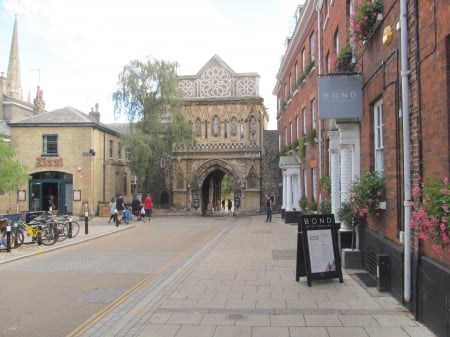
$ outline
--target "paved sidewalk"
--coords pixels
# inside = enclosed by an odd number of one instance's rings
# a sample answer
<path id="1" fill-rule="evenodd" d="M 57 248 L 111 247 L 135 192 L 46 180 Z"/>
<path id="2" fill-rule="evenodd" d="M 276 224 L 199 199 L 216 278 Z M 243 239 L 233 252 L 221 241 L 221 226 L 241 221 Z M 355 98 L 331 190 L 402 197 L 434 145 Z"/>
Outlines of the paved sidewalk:
<path id="1" fill-rule="evenodd" d="M 63 241 L 59 241 L 53 245 L 49 246 L 39 245 L 35 243 L 24 244 L 17 248 L 11 250 L 11 252 L 6 252 L 3 245 L 0 251 L 0 264 L 10 262 L 33 255 L 61 248 L 88 240 L 94 239 L 98 237 L 114 233 L 115 232 L 128 229 L 134 227 L 133 222 L 128 225 L 122 224 L 117 227 L 113 224 L 108 224 L 108 218 L 100 217 L 95 217 L 95 218 L 88 220 L 87 233 L 86 235 L 86 228 L 85 221 L 74 218 L 73 220 L 78 222 L 80 225 L 80 230 L 77 236 L 72 238 L 67 238 Z M 25 242 L 30 242 L 31 239 L 25 235 Z"/>
<path id="2" fill-rule="evenodd" d="M 273 223 L 265 223 L 265 215 L 256 216 L 226 217 L 223 228 L 208 242 L 193 252 L 186 258 L 156 275 L 152 275 L 129 295 L 89 320 L 85 326 L 73 332 L 68 336 L 99 337 L 238 337 L 386 337 L 431 337 L 435 335 L 414 319 L 413 315 L 387 293 L 380 293 L 374 288 L 367 288 L 353 278 L 349 271 L 343 270 L 344 282 L 340 284 L 338 279 L 312 281 L 312 287 L 307 286 L 306 278 L 302 277 L 299 283 L 295 281 L 297 226 L 284 224 L 279 215 L 273 215 Z M 78 236 L 48 247 L 32 245 L 14 250 L 10 253 L 0 252 L 0 264 L 48 250 L 55 249 L 134 227 L 134 223 L 117 227 L 107 222 L 107 218 L 95 218 L 88 223 L 89 234 L 85 234 L 84 221 L 80 221 L 81 228 Z M 183 221 L 196 221 L 197 216 L 183 216 Z M 161 213 L 152 220 L 156 222 L 166 216 Z M 212 215 L 211 221 L 218 220 Z"/>

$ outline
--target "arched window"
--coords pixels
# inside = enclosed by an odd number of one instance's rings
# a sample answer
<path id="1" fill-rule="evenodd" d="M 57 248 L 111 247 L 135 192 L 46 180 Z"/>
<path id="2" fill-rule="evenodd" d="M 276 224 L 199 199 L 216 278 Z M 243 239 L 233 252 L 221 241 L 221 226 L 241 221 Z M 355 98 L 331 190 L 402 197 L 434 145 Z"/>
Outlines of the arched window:
<path id="1" fill-rule="evenodd" d="M 197 137 L 201 137 L 201 120 L 198 118 L 197 117 L 195 124 L 196 135 Z"/>

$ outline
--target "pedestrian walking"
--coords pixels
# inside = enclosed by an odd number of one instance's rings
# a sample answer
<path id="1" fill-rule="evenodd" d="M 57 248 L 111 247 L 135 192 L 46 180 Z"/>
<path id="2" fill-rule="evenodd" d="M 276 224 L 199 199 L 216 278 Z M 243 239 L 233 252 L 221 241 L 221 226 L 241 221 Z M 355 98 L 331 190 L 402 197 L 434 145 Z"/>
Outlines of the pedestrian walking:
<path id="1" fill-rule="evenodd" d="M 119 224 L 122 220 L 123 222 L 123 213 L 125 209 L 125 204 L 122 195 L 119 195 L 116 200 L 116 207 L 118 215 L 118 222 Z"/>
<path id="2" fill-rule="evenodd" d="M 108 223 L 109 225 L 112 219 L 115 224 L 117 215 L 116 203 L 116 199 L 113 197 L 112 197 L 109 203 L 110 215 Z"/>
<path id="3" fill-rule="evenodd" d="M 149 219 L 147 220 L 150 221 L 151 221 L 152 214 L 153 202 L 152 198 L 150 194 L 147 194 L 147 196 L 144 202 L 145 214 L 145 218 Z M 145 223 L 145 220 L 144 221 Z"/>
<path id="4" fill-rule="evenodd" d="M 227 202 L 228 210 L 228 215 L 232 215 L 232 202 L 229 198 L 228 200 L 228 204 Z"/>
<path id="5" fill-rule="evenodd" d="M 267 194 L 266 199 L 266 205 L 265 203 L 266 211 L 266 222 L 271 222 L 272 218 L 272 201 L 269 194 Z"/>
<path id="6" fill-rule="evenodd" d="M 135 195 L 133 199 L 131 204 L 132 210 L 132 214 L 135 218 L 136 220 L 140 220 L 141 215 L 140 217 L 141 203 L 139 199 L 138 199 L 136 195 Z"/>

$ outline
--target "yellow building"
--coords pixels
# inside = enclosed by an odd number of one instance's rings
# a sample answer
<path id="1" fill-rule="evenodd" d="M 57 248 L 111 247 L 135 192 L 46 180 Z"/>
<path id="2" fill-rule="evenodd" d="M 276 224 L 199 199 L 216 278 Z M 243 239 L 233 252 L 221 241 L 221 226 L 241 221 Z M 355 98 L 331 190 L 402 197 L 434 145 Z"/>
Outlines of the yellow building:
<path id="1" fill-rule="evenodd" d="M 95 110 L 86 114 L 71 107 L 67 107 L 53 111 L 41 113 L 22 120 L 9 123 L 11 144 L 16 153 L 17 160 L 27 167 L 27 171 L 32 178 L 22 190 L 12 192 L 0 198 L 0 213 L 28 210 L 33 211 L 47 210 L 51 207 L 61 213 L 82 215 L 89 209 L 90 214 L 103 213 L 99 206 L 103 203 L 107 203 L 113 196 L 121 194 L 131 199 L 131 189 L 130 172 L 128 164 L 129 158 L 129 152 L 122 146 L 118 131 L 99 122 L 98 105 Z"/>

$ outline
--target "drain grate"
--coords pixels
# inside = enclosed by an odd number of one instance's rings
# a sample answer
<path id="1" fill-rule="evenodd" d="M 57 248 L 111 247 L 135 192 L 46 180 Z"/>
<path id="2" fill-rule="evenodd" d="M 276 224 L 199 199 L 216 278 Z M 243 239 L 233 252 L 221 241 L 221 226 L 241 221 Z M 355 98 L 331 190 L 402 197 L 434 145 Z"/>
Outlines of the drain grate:
<path id="1" fill-rule="evenodd" d="M 107 288 L 97 288 L 95 289 L 79 299 L 82 302 L 90 303 L 109 304 L 122 294 L 124 291 L 123 289 Z"/>

